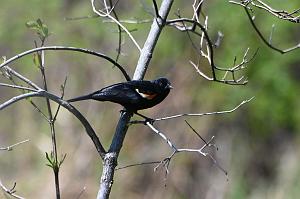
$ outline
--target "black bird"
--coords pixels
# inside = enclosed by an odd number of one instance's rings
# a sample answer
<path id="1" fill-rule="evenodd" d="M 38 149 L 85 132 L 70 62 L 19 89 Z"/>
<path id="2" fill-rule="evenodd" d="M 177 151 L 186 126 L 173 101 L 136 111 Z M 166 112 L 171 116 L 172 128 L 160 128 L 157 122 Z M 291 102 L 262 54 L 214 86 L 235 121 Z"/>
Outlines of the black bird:
<path id="1" fill-rule="evenodd" d="M 86 95 L 67 100 L 68 102 L 72 102 L 91 99 L 99 101 L 108 101 L 119 104 L 125 107 L 129 111 L 135 112 L 135 113 L 139 110 L 150 108 L 158 104 L 164 100 L 167 96 L 172 88 L 171 84 L 167 78 L 160 78 L 151 81 L 139 80 L 134 80 L 115 84 L 102 88 L 102 89 Z"/>

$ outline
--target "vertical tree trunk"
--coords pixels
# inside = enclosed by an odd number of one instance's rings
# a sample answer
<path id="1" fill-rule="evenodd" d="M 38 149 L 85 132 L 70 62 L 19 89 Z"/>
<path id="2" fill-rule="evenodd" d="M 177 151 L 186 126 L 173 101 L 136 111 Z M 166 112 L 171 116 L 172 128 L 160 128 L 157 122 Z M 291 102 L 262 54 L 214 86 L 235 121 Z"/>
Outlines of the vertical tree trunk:
<path id="1" fill-rule="evenodd" d="M 98 192 L 97 199 L 108 199 L 110 195 L 111 190 L 113 183 L 114 174 L 117 163 L 118 156 L 123 144 L 124 139 L 128 128 L 128 123 L 132 117 L 132 113 L 126 112 L 122 112 L 109 150 L 104 159 L 102 176 L 101 177 L 100 188 Z M 140 55 L 136 69 L 133 78 L 134 80 L 143 79 L 147 69 L 152 56 L 153 51 L 157 42 L 161 32 L 164 26 L 164 22 L 167 18 L 173 2 L 173 0 L 163 0 L 159 12 L 161 19 L 157 18 L 154 19 L 149 33 Z"/>

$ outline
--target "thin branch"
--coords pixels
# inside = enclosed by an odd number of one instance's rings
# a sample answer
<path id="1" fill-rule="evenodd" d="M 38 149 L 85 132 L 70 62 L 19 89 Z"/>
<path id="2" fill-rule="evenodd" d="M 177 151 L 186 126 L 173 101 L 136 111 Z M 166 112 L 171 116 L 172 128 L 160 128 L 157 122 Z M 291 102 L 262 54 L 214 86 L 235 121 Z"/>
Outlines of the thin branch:
<path id="1" fill-rule="evenodd" d="M 300 12 L 300 8 L 293 10 L 295 11 L 289 12 L 288 12 L 284 10 L 277 10 L 272 8 L 264 2 L 260 0 L 243 1 L 239 2 L 234 1 L 230 0 L 229 3 L 235 4 L 243 7 L 249 9 L 251 9 L 251 6 L 258 8 L 262 10 L 266 11 L 276 17 L 282 20 L 284 20 L 295 23 L 300 23 L 300 16 L 294 16 L 294 15 L 299 13 Z"/>
<path id="2" fill-rule="evenodd" d="M 192 64 L 196 69 L 199 74 L 206 79 L 210 81 L 220 82 L 221 83 L 233 85 L 245 85 L 248 81 L 243 79 L 245 78 L 243 77 L 237 79 L 234 74 L 239 70 L 244 69 L 246 65 L 254 56 L 249 60 L 248 61 L 244 55 L 244 57 L 243 61 L 239 66 L 235 67 L 234 66 L 234 70 L 231 68 L 221 68 L 217 66 L 216 65 L 214 59 L 214 48 L 215 44 L 213 44 L 212 40 L 211 40 L 207 31 L 207 23 L 208 18 L 206 16 L 205 21 L 205 25 L 203 25 L 194 19 L 182 18 L 175 19 L 166 21 L 166 25 L 170 25 L 175 27 L 181 31 L 185 31 L 189 32 L 189 31 L 195 34 L 200 37 L 200 50 L 192 43 L 194 47 L 200 55 L 206 59 L 211 67 L 212 77 L 212 78 L 206 75 L 202 72 L 200 70 L 196 65 L 191 62 Z M 228 71 L 232 74 L 233 79 L 220 79 L 218 78 L 216 72 L 220 71 L 225 73 L 225 78 Z M 197 33 L 194 29 L 191 28 L 195 26 L 199 27 L 202 32 L 202 34 Z M 193 25 L 192 26 L 188 26 L 184 23 L 192 23 Z M 206 47 L 207 48 L 203 47 L 203 43 L 204 39 Z M 180 27 L 177 23 L 181 23 Z M 190 37 L 189 38 L 191 41 Z"/>
<path id="3" fill-rule="evenodd" d="M 4 84 L 0 83 L 1 84 L 4 86 L 20 89 L 23 94 L 29 91 L 37 92 L 37 91 L 42 89 L 37 86 L 37 85 L 22 75 L 18 73 L 14 70 L 7 66 L 5 66 L 2 68 L 5 72 L 5 74 L 9 74 L 9 75 L 8 79 L 14 84 Z M 36 111 L 40 113 L 47 122 L 49 122 L 49 120 L 48 118 L 38 106 L 34 103 L 32 99 L 29 98 L 28 100 L 31 105 L 33 106 Z M 12 75 L 16 76 L 19 79 L 29 85 L 35 88 L 35 89 L 30 88 L 21 86 L 18 85 L 15 80 L 14 80 Z"/>
<path id="4" fill-rule="evenodd" d="M 65 90 L 67 79 L 67 77 L 66 77 L 62 85 L 61 86 L 61 93 L 62 91 L 61 95 L 61 99 L 63 99 L 65 94 Z M 58 115 L 59 111 L 61 107 L 61 105 L 59 104 L 55 114 L 54 113 L 53 122 L 57 120 L 56 119 Z"/>
<path id="5" fill-rule="evenodd" d="M 50 129 L 51 139 L 52 149 L 51 154 L 53 158 L 51 162 L 49 158 L 47 158 L 49 161 L 51 165 L 52 170 L 54 174 L 55 187 L 56 193 L 56 199 L 60 199 L 61 197 L 60 193 L 59 172 L 60 168 L 60 164 L 58 160 L 57 149 L 56 133 L 55 124 L 55 120 L 53 119 L 53 115 L 51 106 L 49 98 L 45 98 L 46 105 L 48 114 L 47 119 L 48 117 L 48 122 Z M 45 50 L 37 52 L 38 64 L 40 72 L 42 77 L 43 83 L 43 88 L 47 93 L 48 91 L 48 84 L 45 69 Z M 43 47 L 44 41 L 46 40 L 42 39 L 41 42 L 41 46 L 39 47 Z M 37 43 L 35 41 L 35 47 L 37 47 Z M 48 157 L 47 153 L 46 152 L 46 157 Z M 63 160 L 66 157 L 64 156 Z"/>
<path id="6" fill-rule="evenodd" d="M 150 129 L 164 139 L 171 148 L 175 151 L 177 151 L 177 150 L 176 146 L 172 143 L 170 139 L 165 136 L 164 133 L 163 133 L 157 129 L 151 124 L 149 123 L 151 122 L 146 122 L 146 124 L 149 128 L 150 126 Z"/>
<path id="7" fill-rule="evenodd" d="M 159 12 L 156 0 L 152 0 L 153 6 L 154 6 L 155 14 L 156 18 L 161 18 L 159 14 Z"/>
<path id="8" fill-rule="evenodd" d="M 299 48 L 300 48 L 300 43 L 294 46 L 283 50 L 277 47 L 276 47 L 269 42 L 268 41 L 263 35 L 255 23 L 254 20 L 249 12 L 249 9 L 252 9 L 248 7 L 248 4 L 246 5 L 242 3 L 238 3 L 233 1 L 228 1 L 231 3 L 237 4 L 243 7 L 250 22 L 255 31 L 258 35 L 261 40 L 270 48 L 282 54 L 284 54 L 290 52 Z M 299 17 L 297 17 L 297 23 L 299 23 Z M 295 11 L 298 12 L 299 10 Z M 251 2 L 253 2 L 252 0 Z"/>
<path id="9" fill-rule="evenodd" d="M 250 99 L 242 101 L 241 103 L 232 109 L 223 111 L 219 111 L 203 113 L 189 113 L 179 114 L 171 116 L 164 117 L 160 118 L 154 119 L 154 121 L 160 121 L 172 119 L 182 117 L 192 116 L 195 117 L 193 116 L 199 117 L 204 116 L 211 115 L 226 114 L 231 113 L 235 111 L 241 107 L 243 105 L 251 101 L 254 97 L 251 97 Z"/>
<path id="10" fill-rule="evenodd" d="M 113 21 L 125 31 L 130 38 L 137 48 L 138 48 L 139 52 L 141 52 L 141 48 L 132 35 L 127 29 L 126 27 L 122 25 L 119 21 L 110 15 L 110 13 L 113 9 L 114 8 L 110 9 L 112 10 L 106 13 L 100 10 L 97 10 L 94 3 L 95 1 L 96 0 L 91 0 L 92 7 L 94 12 L 100 16 L 101 17 L 107 17 L 111 19 Z"/>
<path id="11" fill-rule="evenodd" d="M 204 116 L 213 115 L 226 114 L 231 113 L 235 111 L 241 107 L 243 105 L 251 101 L 254 97 L 250 97 L 252 98 L 243 101 L 239 104 L 233 108 L 229 110 L 221 111 L 210 112 L 204 113 L 185 113 L 169 116 L 164 117 L 160 118 L 152 119 L 152 122 L 167 120 L 183 117 L 200 117 Z M 130 121 L 130 124 L 145 124 L 145 120 L 133 120 L 135 121 Z"/>
<path id="12" fill-rule="evenodd" d="M 254 21 L 247 8 L 245 8 L 245 11 L 250 22 L 252 26 L 256 32 L 263 42 L 264 43 L 270 48 L 282 54 L 286 53 L 282 50 L 274 46 L 267 41 L 258 28 L 254 22 Z"/>
<path id="13" fill-rule="evenodd" d="M 36 48 L 26 51 L 25 51 L 5 61 L 1 64 L 0 63 L 0 68 L 4 67 L 4 66 L 9 64 L 14 61 L 26 55 L 45 50 L 46 52 L 47 50 L 54 51 L 61 50 L 70 51 L 83 52 L 81 53 L 90 54 L 99 57 L 103 58 L 112 63 L 121 71 L 127 81 L 130 81 L 131 79 L 124 68 L 118 63 L 115 60 L 104 54 L 100 53 L 90 50 L 82 48 L 71 47 L 59 46 L 47 46 L 43 47 Z"/>
<path id="14" fill-rule="evenodd" d="M 206 139 L 202 138 L 202 136 L 191 126 L 189 122 L 188 123 L 186 119 L 185 121 L 186 123 L 198 137 L 199 138 L 207 145 L 209 144 L 205 141 L 205 140 Z"/>
<path id="15" fill-rule="evenodd" d="M 172 143 L 170 139 L 165 136 L 160 130 L 156 129 L 153 125 L 148 122 L 146 122 L 147 126 L 149 126 L 151 130 L 157 134 L 167 142 L 167 143 L 173 151 L 171 155 L 168 157 L 163 159 L 154 169 L 156 171 L 157 168 L 161 166 L 163 166 L 164 167 L 166 171 L 166 176 L 169 172 L 168 168 L 171 161 L 175 154 L 182 152 L 198 153 L 199 154 L 206 157 L 210 158 L 217 167 L 224 172 L 225 175 L 227 175 L 227 171 L 220 166 L 217 162 L 215 158 L 211 157 L 213 156 L 208 153 L 202 151 L 207 147 L 213 146 L 216 148 L 214 144 L 211 144 L 214 138 L 214 136 L 212 136 L 210 140 L 206 142 L 207 141 L 203 141 L 206 143 L 201 147 L 196 149 L 186 148 L 176 148 L 174 144 Z"/>
<path id="16" fill-rule="evenodd" d="M 157 164 L 161 162 L 162 161 L 148 161 L 150 162 L 146 162 L 131 164 L 127 165 L 119 167 L 118 167 L 114 170 L 117 170 L 115 171 L 120 170 L 132 167 L 139 166 L 148 165 Z"/>
<path id="17" fill-rule="evenodd" d="M 138 20 L 127 19 L 129 20 L 118 20 L 122 23 L 133 24 L 138 24 L 149 23 L 153 21 L 153 20 L 148 19 L 140 20 L 136 19 Z M 106 23 L 114 23 L 114 21 L 107 19 L 109 20 L 104 20 L 101 22 Z"/>
<path id="18" fill-rule="evenodd" d="M 118 61 L 119 57 L 121 54 L 122 38 L 122 30 L 121 25 L 120 27 L 117 23 L 118 31 L 118 42 L 117 55 L 115 59 L 116 63 Z M 112 10 L 113 15 L 114 15 L 116 20 L 119 21 L 119 19 L 117 14 L 115 10 L 115 7 L 116 5 L 119 1 L 116 2 L 115 5 L 113 5 L 112 0 L 109 0 L 110 6 L 110 7 L 114 8 Z"/>
<path id="19" fill-rule="evenodd" d="M 166 23 L 167 25 L 171 25 L 175 23 L 175 24 L 179 22 L 183 23 L 184 22 L 188 22 L 193 24 L 200 28 L 206 40 L 208 49 L 209 57 L 207 54 L 207 57 L 212 68 L 212 73 L 213 79 L 218 79 L 216 78 L 215 69 L 217 69 L 217 68 L 214 63 L 214 58 L 213 43 L 210 38 L 206 29 L 206 27 L 196 21 L 192 19 L 184 18 L 180 18 L 178 19 L 168 20 Z"/>
<path id="20" fill-rule="evenodd" d="M 81 123 L 84 127 L 87 133 L 93 142 L 98 152 L 103 160 L 106 153 L 106 152 L 99 139 L 99 138 L 89 123 L 86 119 L 77 109 L 67 102 L 63 100 L 57 96 L 43 90 L 39 90 L 38 92 L 32 92 L 13 97 L 0 105 L 0 110 L 2 110 L 15 103 L 23 99 L 25 99 L 31 97 L 45 97 L 59 104 L 65 108 L 75 116 Z"/>
<path id="21" fill-rule="evenodd" d="M 30 141 L 31 140 L 27 139 L 26 140 L 19 142 L 9 146 L 5 147 L 0 147 L 0 150 L 12 151 L 14 147 L 15 147 L 19 145 L 23 144 Z"/>
<path id="22" fill-rule="evenodd" d="M 25 199 L 25 198 L 20 196 L 14 193 L 17 191 L 15 190 L 16 186 L 16 184 L 15 182 L 12 188 L 10 188 L 10 189 L 4 186 L 1 180 L 0 181 L 0 186 L 3 190 L 5 192 L 9 195 L 17 199 Z"/>
<path id="23" fill-rule="evenodd" d="M 11 75 L 13 75 L 22 81 L 29 85 L 37 90 L 40 89 L 39 86 L 38 86 L 30 80 L 17 72 L 9 67 L 10 66 L 5 65 L 5 67 L 4 65 L 2 69 L 0 65 L 0 69 L 6 70 L 4 71 L 8 73 Z"/>
<path id="24" fill-rule="evenodd" d="M 29 91 L 33 91 L 33 92 L 38 90 L 35 89 L 26 87 L 15 85 L 3 83 L 0 83 L 0 86 L 12 88 L 24 90 Z"/>

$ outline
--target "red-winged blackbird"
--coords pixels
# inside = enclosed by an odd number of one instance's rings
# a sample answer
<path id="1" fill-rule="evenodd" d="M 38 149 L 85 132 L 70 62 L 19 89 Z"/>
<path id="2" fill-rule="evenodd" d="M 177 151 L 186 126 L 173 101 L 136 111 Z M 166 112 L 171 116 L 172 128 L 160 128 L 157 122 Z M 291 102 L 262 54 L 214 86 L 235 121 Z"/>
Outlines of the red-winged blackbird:
<path id="1" fill-rule="evenodd" d="M 82 96 L 67 100 L 69 102 L 93 99 L 99 101 L 108 101 L 112 102 L 117 103 L 123 106 L 129 111 L 135 112 L 139 110 L 150 108 L 160 103 L 166 98 L 169 93 L 172 86 L 167 78 L 158 78 L 158 79 L 150 81 L 139 80 L 135 80 L 126 82 L 119 83 L 108 86 L 90 94 Z"/>

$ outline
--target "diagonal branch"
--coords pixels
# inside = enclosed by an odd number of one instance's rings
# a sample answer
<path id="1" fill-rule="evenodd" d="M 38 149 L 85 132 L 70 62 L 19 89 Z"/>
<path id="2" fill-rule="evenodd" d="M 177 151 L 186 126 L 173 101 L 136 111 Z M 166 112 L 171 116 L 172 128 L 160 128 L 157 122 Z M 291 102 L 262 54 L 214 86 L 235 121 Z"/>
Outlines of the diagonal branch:
<path id="1" fill-rule="evenodd" d="M 94 5 L 95 0 L 91 0 L 92 7 L 94 12 L 101 17 L 108 17 L 110 19 L 123 29 L 127 34 L 138 49 L 141 53 L 141 49 L 139 45 L 136 41 L 132 35 L 127 29 L 124 25 L 123 25 L 115 18 L 110 15 L 110 14 L 113 9 L 113 7 L 109 12 L 109 10 L 106 12 L 99 10 L 95 7 L 95 3 Z M 106 2 L 105 0 L 104 2 Z"/>
<path id="2" fill-rule="evenodd" d="M 159 12 L 158 10 L 160 18 L 156 18 L 156 20 L 153 20 L 150 31 L 149 32 L 147 38 L 145 42 L 134 73 L 133 78 L 135 80 L 139 80 L 143 79 L 146 72 L 148 68 L 148 66 L 152 57 L 153 52 L 161 32 L 163 30 L 165 23 L 164 23 L 166 20 L 174 0 L 163 0 L 160 7 Z"/>
<path id="3" fill-rule="evenodd" d="M 24 140 L 20 142 L 16 143 L 6 147 L 0 147 L 0 150 L 12 151 L 14 147 L 18 146 L 19 145 L 23 144 L 30 141 L 31 140 L 28 139 Z"/>
<path id="4" fill-rule="evenodd" d="M 0 83 L 0 86 L 12 88 L 24 90 L 31 91 L 35 92 L 33 91 L 38 91 L 35 89 L 26 87 L 15 85 L 3 83 Z"/>
<path id="5" fill-rule="evenodd" d="M 15 182 L 12 188 L 10 188 L 10 189 L 4 186 L 1 180 L 0 181 L 0 186 L 3 191 L 14 198 L 19 199 L 26 199 L 22 197 L 16 194 L 15 195 L 16 190 L 15 187 L 16 189 L 16 184 Z"/>
<path id="6" fill-rule="evenodd" d="M 282 20 L 284 20 L 295 23 L 300 23 L 300 16 L 298 15 L 300 11 L 300 8 L 293 10 L 295 11 L 290 12 L 283 10 L 277 10 L 273 8 L 264 2 L 260 0 L 242 1 L 238 2 L 230 0 L 229 3 L 239 5 L 245 8 L 252 9 L 251 6 L 265 11 L 269 13 Z"/>
<path id="7" fill-rule="evenodd" d="M 276 47 L 267 41 L 267 40 L 260 31 L 258 27 L 256 25 L 254 21 L 247 8 L 245 6 L 244 9 L 251 24 L 254 29 L 263 42 L 264 43 L 270 48 L 282 54 L 284 54 L 294 50 L 298 48 L 300 48 L 300 43 L 299 43 L 295 46 L 283 50 Z"/>
<path id="8" fill-rule="evenodd" d="M 44 97 L 49 99 L 59 104 L 65 108 L 75 116 L 81 123 L 84 127 L 87 133 L 93 142 L 98 152 L 103 160 L 106 152 L 99 139 L 99 138 L 89 123 L 86 119 L 77 109 L 67 102 L 63 100 L 57 96 L 43 90 L 38 90 L 40 91 L 34 92 L 26 93 L 12 98 L 1 104 L 0 105 L 0 110 L 2 110 L 15 103 L 23 99 L 24 99 L 32 97 Z"/>
<path id="9" fill-rule="evenodd" d="M 103 166 L 103 170 L 101 178 L 100 187 L 98 192 L 97 199 L 105 199 L 109 198 L 113 181 L 114 174 L 117 164 L 117 160 L 124 140 L 128 129 L 128 124 L 133 113 L 127 112 L 122 112 L 118 123 L 115 132 L 109 151 L 105 156 Z M 140 55 L 135 72 L 133 78 L 135 80 L 142 80 L 146 72 L 158 39 L 162 30 L 164 26 L 163 20 L 164 22 L 168 15 L 174 0 L 163 0 L 160 7 L 159 12 L 159 16 L 162 17 L 153 21 L 152 25 Z"/>
<path id="10" fill-rule="evenodd" d="M 200 56 L 204 57 L 208 62 L 211 68 L 212 77 L 210 77 L 201 72 L 197 65 L 192 62 L 191 63 L 195 68 L 199 75 L 203 77 L 207 80 L 212 81 L 233 85 L 244 85 L 248 82 L 243 78 L 245 77 L 236 78 L 236 73 L 242 69 L 246 68 L 246 64 L 254 58 L 257 52 L 257 50 L 252 57 L 248 61 L 247 57 L 249 49 L 247 49 L 244 55 L 243 60 L 241 63 L 230 68 L 218 67 L 215 62 L 214 53 L 214 48 L 215 44 L 212 41 L 207 31 L 207 16 L 205 20 L 205 25 L 203 25 L 198 21 L 194 19 L 184 18 L 173 19 L 166 22 L 166 24 L 174 27 L 179 30 L 187 33 L 192 44 L 195 49 L 196 49 Z M 192 41 L 189 34 L 190 31 L 200 38 L 200 47 L 198 48 Z M 222 80 L 217 75 L 217 71 L 224 73 Z M 195 30 L 195 26 L 201 30 L 201 34 Z M 227 78 L 227 74 L 231 74 L 232 78 Z M 188 26 L 184 23 L 191 23 L 191 26 Z M 203 47 L 204 40 L 206 45 Z M 179 27 L 178 23 L 182 23 Z"/>

